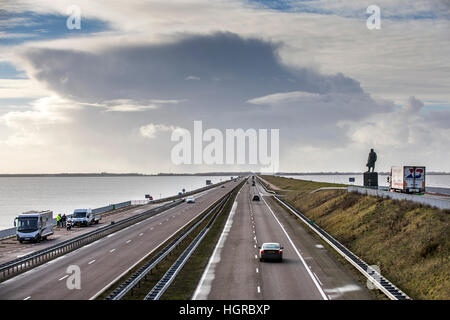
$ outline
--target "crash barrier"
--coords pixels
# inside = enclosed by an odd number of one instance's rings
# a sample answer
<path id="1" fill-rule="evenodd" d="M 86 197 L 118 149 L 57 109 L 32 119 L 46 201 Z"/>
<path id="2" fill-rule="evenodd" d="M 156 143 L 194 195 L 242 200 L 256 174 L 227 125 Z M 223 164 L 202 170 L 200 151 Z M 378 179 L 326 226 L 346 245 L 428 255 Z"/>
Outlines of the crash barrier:
<path id="1" fill-rule="evenodd" d="M 350 186 L 347 188 L 348 192 L 356 192 L 362 194 L 368 195 L 385 198 L 389 198 L 397 200 L 405 200 L 412 201 L 418 203 L 427 205 L 441 209 L 450 209 L 450 200 L 438 199 L 429 197 L 425 195 L 417 195 L 394 192 L 385 191 L 377 189 L 371 189 L 362 187 Z"/>
<path id="2" fill-rule="evenodd" d="M 180 201 L 174 201 L 156 208 L 151 209 L 136 215 L 97 229 L 93 231 L 62 242 L 53 246 L 38 251 L 0 265 L 0 281 L 7 279 L 55 258 L 59 256 L 64 255 L 76 249 L 100 239 L 108 235 L 118 231 L 138 222 L 176 206 L 182 203 L 181 199 Z"/>
<path id="3" fill-rule="evenodd" d="M 186 196 L 192 195 L 218 186 L 229 181 L 223 181 L 223 182 L 196 189 L 181 195 L 171 196 L 163 198 L 156 200 L 132 200 L 114 204 L 111 204 L 107 206 L 92 209 L 92 214 L 99 214 L 122 208 L 129 206 L 138 205 L 154 204 L 161 203 L 182 198 Z M 8 229 L 0 230 L 0 240 L 10 238 L 16 236 L 16 228 L 13 227 Z M 55 226 L 57 222 L 56 218 L 55 217 L 53 223 Z M 66 215 L 69 219 L 72 215 L 72 214 Z"/>
<path id="4" fill-rule="evenodd" d="M 230 199 L 231 195 L 235 188 L 230 191 L 205 210 L 203 216 L 193 225 L 188 229 L 175 237 L 170 243 L 160 250 L 147 262 L 122 283 L 112 292 L 106 298 L 106 300 L 121 300 L 128 292 L 133 292 L 133 288 L 140 284 L 140 281 L 145 280 L 148 274 L 167 256 L 192 232 L 209 216 L 214 213 L 213 217 L 188 246 L 166 273 L 147 295 L 145 300 L 157 300 L 165 291 L 170 285 L 176 276 L 210 228 L 216 217 L 223 209 L 226 202 Z M 237 187 L 242 186 L 241 182 Z"/>

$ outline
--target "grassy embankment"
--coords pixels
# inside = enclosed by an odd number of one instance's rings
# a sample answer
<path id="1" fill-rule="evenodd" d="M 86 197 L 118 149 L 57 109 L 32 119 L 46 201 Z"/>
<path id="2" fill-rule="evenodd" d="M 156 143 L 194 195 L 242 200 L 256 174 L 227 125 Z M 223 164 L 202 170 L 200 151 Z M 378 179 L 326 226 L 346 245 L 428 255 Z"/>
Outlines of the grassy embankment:
<path id="1" fill-rule="evenodd" d="M 284 190 L 278 192 L 285 195 L 287 200 L 303 213 L 352 251 L 368 263 L 379 266 L 383 275 L 399 287 L 413 299 L 450 299 L 450 211 L 436 209 L 408 201 L 400 201 L 369 196 L 348 192 L 344 190 L 329 190 L 310 193 L 314 189 L 329 186 L 336 186 L 336 184 L 319 183 L 288 178 L 268 176 L 262 176 L 266 180 Z"/>

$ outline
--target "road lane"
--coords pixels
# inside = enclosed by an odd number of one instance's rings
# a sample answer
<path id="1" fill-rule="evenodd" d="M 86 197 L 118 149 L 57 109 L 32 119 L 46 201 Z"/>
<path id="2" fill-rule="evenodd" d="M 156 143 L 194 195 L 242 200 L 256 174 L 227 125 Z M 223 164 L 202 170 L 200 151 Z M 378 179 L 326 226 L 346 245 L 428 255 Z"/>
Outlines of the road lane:
<path id="1" fill-rule="evenodd" d="M 94 296 L 114 280 L 121 276 L 124 272 L 140 261 L 143 257 L 153 250 L 218 199 L 239 182 L 228 182 L 226 188 L 216 188 L 196 198 L 196 202 L 192 204 L 185 203 L 138 223 L 117 232 L 36 268 L 15 277 L 0 284 L 0 299 L 23 299 L 27 297 L 31 299 L 88 299 Z M 71 265 L 79 266 L 81 271 L 81 289 L 70 290 L 67 286 L 70 276 L 60 281 L 67 273 L 67 267 Z"/>
<path id="2" fill-rule="evenodd" d="M 344 266 L 315 238 L 303 227 L 299 221 L 290 215 L 280 206 L 269 197 L 258 184 L 255 188 L 247 184 L 237 198 L 237 206 L 231 228 L 219 256 L 212 259 L 216 262 L 213 268 L 213 273 L 204 276 L 209 279 L 209 288 L 199 288 L 199 292 L 204 291 L 208 294 L 199 294 L 197 299 L 341 299 L 371 299 L 370 293 L 360 285 L 354 274 Z M 259 247 L 264 242 L 280 242 L 284 247 L 284 259 L 283 263 L 271 262 L 259 262 Z M 252 195 L 260 192 L 263 196 L 265 201 L 255 202 L 250 200 Z"/>

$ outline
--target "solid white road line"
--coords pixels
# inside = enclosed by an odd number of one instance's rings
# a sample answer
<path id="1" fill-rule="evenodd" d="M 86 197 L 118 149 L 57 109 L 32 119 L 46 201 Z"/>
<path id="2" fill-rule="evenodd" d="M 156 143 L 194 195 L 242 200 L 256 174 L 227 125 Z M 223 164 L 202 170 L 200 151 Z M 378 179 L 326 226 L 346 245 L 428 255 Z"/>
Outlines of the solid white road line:
<path id="1" fill-rule="evenodd" d="M 320 285 L 312 273 L 312 272 L 308 266 L 300 253 L 289 236 L 287 232 L 282 225 L 270 207 L 261 195 L 260 196 L 260 197 L 263 201 L 271 213 L 274 218 L 280 226 L 287 238 L 297 255 L 300 259 L 308 273 L 310 277 L 313 281 L 316 287 L 324 300 L 328 300 L 327 296 L 324 292 Z"/>

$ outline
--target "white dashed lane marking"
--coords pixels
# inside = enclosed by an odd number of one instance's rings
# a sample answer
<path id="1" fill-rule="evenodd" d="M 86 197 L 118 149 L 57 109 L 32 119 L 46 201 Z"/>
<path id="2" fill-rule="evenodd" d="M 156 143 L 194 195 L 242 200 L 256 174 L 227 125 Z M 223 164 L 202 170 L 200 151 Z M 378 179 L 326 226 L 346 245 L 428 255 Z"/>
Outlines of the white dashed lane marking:
<path id="1" fill-rule="evenodd" d="M 66 275 L 61 278 L 57 280 L 59 281 L 63 280 L 69 276 L 70 275 Z"/>

